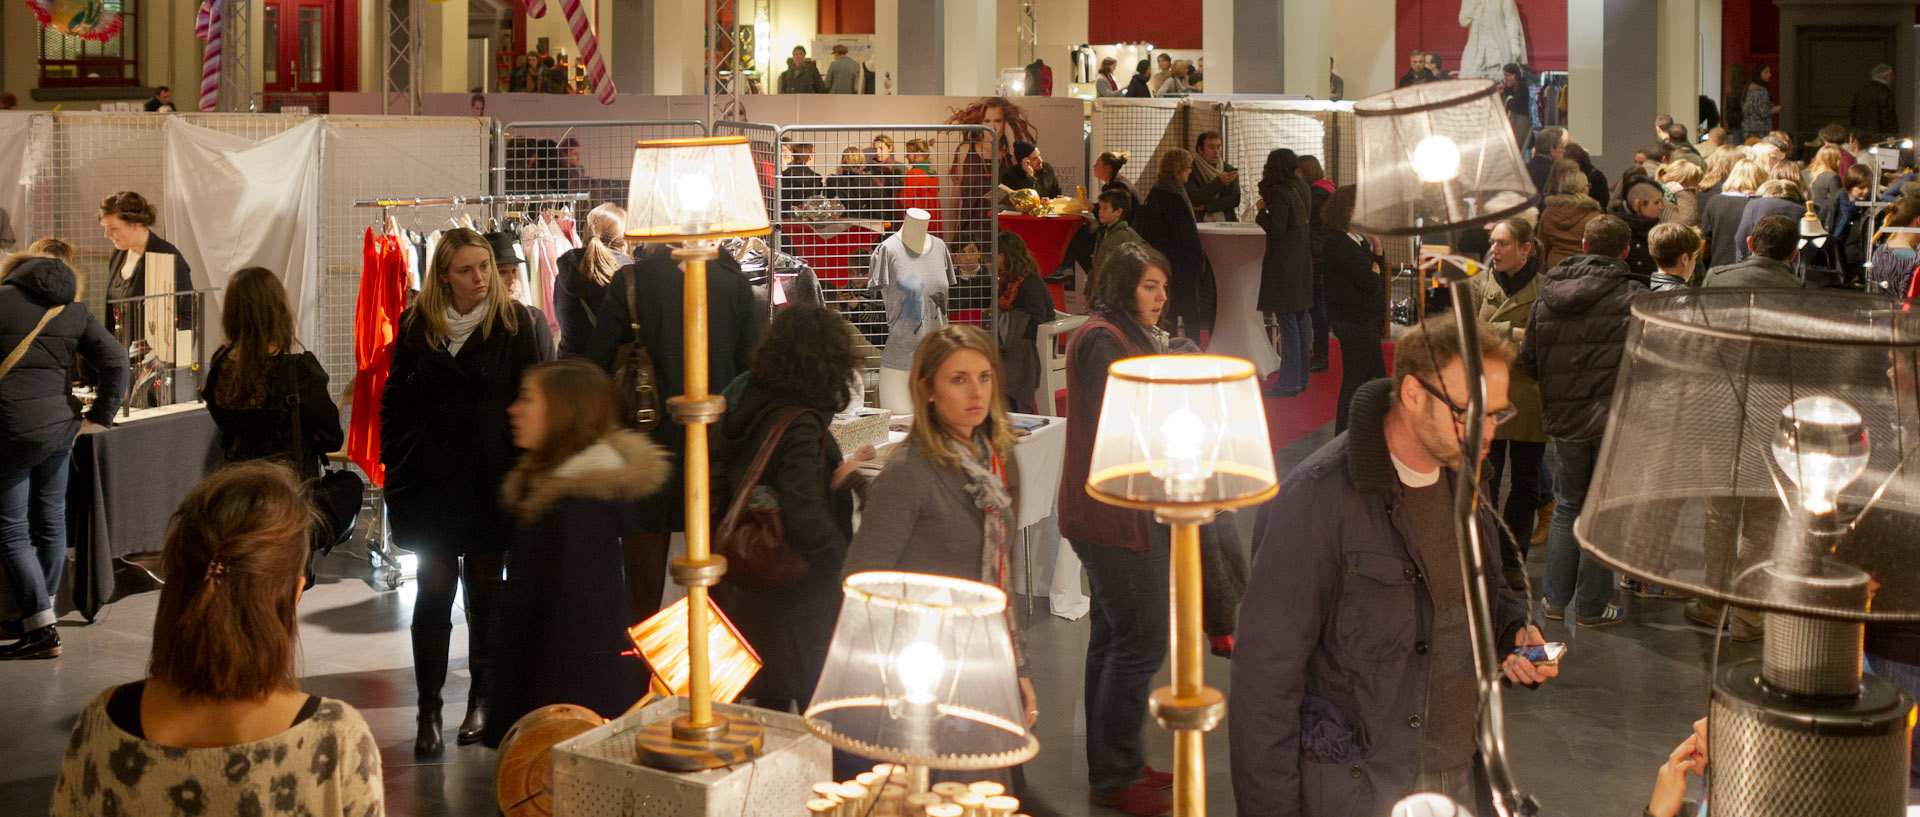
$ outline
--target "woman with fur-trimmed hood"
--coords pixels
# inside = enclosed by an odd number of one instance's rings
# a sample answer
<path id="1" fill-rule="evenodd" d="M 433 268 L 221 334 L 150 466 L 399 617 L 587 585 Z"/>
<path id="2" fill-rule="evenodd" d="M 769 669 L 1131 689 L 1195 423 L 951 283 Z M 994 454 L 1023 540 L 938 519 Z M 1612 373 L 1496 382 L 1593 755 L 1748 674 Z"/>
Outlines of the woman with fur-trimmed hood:
<path id="1" fill-rule="evenodd" d="M 621 537 L 640 530 L 638 501 L 659 491 L 669 476 L 668 453 L 645 435 L 616 428 L 612 381 L 603 370 L 582 360 L 568 359 L 531 366 L 521 383 L 518 398 L 508 410 L 515 445 L 525 451 L 502 485 L 502 505 L 514 521 L 506 556 L 506 579 L 497 608 L 494 654 L 496 679 L 484 743 L 494 747 L 521 716 L 542 706 L 563 703 L 585 706 L 608 718 L 620 715 L 647 691 L 646 668 L 641 661 L 622 653 L 633 649 L 626 630 L 631 625 Z"/>

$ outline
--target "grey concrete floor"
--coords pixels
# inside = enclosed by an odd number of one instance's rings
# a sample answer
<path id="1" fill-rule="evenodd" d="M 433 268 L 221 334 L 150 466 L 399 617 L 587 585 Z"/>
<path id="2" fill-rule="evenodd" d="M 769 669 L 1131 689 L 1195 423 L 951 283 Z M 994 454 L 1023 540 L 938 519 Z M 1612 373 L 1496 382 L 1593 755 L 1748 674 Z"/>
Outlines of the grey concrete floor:
<path id="1" fill-rule="evenodd" d="M 1629 620 L 1595 631 L 1549 623 L 1548 638 L 1572 644 L 1560 678 L 1536 691 L 1507 691 L 1508 745 L 1522 787 L 1540 800 L 1545 816 L 1592 817 L 1639 814 L 1659 764 L 1704 712 L 1712 640 L 1707 630 L 1686 623 L 1679 602 L 1627 600 Z M 320 564 L 321 582 L 302 602 L 303 687 L 309 692 L 344 699 L 365 714 L 383 750 L 390 815 L 494 815 L 491 750 L 450 745 L 443 759 L 423 763 L 412 756 L 414 697 L 407 624 L 411 613 L 412 587 L 387 592 L 369 585 L 365 564 L 338 552 Z M 65 655 L 52 661 L 0 663 L 0 736 L 0 815 L 45 815 L 69 731 L 77 712 L 102 689 L 143 677 L 157 592 L 128 596 L 105 608 L 93 625 L 70 613 L 62 623 Z M 1080 689 L 1087 625 L 1038 612 L 1028 624 L 1033 656 L 1053 656 L 1033 663 L 1043 713 L 1037 728 L 1043 751 L 1028 768 L 1028 778 L 1057 812 L 1075 817 L 1113 813 L 1088 804 Z M 1234 814 L 1224 728 L 1207 736 L 1209 814 Z M 456 634 L 445 716 L 450 727 L 462 716 L 468 685 L 464 626 Z M 1171 741 L 1152 723 L 1143 726 L 1151 765 L 1171 770 Z M 1330 426 L 1279 453 L 1282 474 L 1331 437 Z M 1209 683 L 1225 689 L 1228 660 L 1209 656 L 1206 668 Z M 1755 650 L 1744 645 L 1727 648 L 1722 660 L 1748 658 Z M 1544 554 L 1536 547 L 1531 571 L 1537 582 Z M 1251 529 L 1251 516 L 1241 517 L 1243 536 Z"/>

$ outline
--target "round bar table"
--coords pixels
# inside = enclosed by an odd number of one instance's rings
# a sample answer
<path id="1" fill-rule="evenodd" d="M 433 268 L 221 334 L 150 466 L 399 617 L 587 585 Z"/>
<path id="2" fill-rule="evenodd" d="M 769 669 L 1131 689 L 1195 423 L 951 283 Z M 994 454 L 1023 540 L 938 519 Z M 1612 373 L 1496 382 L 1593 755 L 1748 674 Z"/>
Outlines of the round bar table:
<path id="1" fill-rule="evenodd" d="M 1217 291 L 1215 320 L 1207 351 L 1211 354 L 1244 358 L 1252 362 L 1261 376 L 1265 377 L 1279 368 L 1281 361 L 1264 329 L 1263 316 L 1257 307 L 1266 237 L 1265 230 L 1255 224 L 1226 222 L 1222 223 L 1199 223 L 1197 227 L 1203 250 L 1213 269 Z"/>

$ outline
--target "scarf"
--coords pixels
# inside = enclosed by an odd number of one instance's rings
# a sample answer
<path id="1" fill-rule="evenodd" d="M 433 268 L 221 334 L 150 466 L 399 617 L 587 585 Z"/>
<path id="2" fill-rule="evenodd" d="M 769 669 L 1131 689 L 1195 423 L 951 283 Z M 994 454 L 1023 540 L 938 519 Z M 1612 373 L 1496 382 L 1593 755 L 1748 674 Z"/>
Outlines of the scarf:
<path id="1" fill-rule="evenodd" d="M 932 166 L 930 161 L 912 164 L 912 169 L 917 169 L 931 176 L 933 173 Z"/>
<path id="2" fill-rule="evenodd" d="M 1193 156 L 1193 173 L 1199 183 L 1204 185 L 1212 182 L 1222 171 L 1196 152 Z"/>
<path id="3" fill-rule="evenodd" d="M 461 315 L 450 305 L 443 307 L 443 317 L 448 331 L 447 348 L 450 355 L 457 355 L 467 339 L 489 314 L 485 304 L 481 304 L 465 315 Z"/>
<path id="4" fill-rule="evenodd" d="M 1515 271 L 1511 277 L 1497 269 L 1493 269 L 1494 279 L 1506 295 L 1510 296 L 1522 289 L 1537 275 L 1539 268 L 1538 259 L 1530 257 L 1520 270 Z"/>
<path id="5" fill-rule="evenodd" d="M 959 459 L 966 481 L 965 492 L 984 513 L 981 577 L 984 582 L 1005 591 L 1009 589 L 1010 571 L 1008 532 L 1013 524 L 1012 497 L 1006 483 L 1001 457 L 993 447 L 990 436 L 977 428 L 971 445 L 963 446 Z M 1024 676 L 1025 659 L 1024 636 L 1012 619 L 1012 605 L 1007 608 L 1007 621 L 1020 674 Z"/>

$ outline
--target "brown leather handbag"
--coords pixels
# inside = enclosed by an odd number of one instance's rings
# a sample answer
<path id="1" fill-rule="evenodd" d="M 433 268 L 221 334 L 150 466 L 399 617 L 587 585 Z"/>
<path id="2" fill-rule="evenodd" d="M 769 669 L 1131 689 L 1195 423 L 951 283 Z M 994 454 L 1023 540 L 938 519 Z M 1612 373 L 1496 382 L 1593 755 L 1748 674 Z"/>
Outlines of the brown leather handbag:
<path id="1" fill-rule="evenodd" d="M 806 575 L 809 565 L 786 541 L 779 508 L 749 508 L 750 498 L 775 450 L 791 423 L 808 409 L 796 407 L 785 411 L 770 431 L 747 471 L 740 479 L 732 503 L 714 534 L 714 551 L 726 559 L 728 564 L 724 580 L 745 589 L 760 592 L 774 592 L 792 587 Z M 822 437 L 821 452 L 825 451 L 825 441 Z"/>
<path id="2" fill-rule="evenodd" d="M 619 346 L 615 354 L 614 384 L 618 423 L 621 427 L 644 433 L 652 431 L 661 421 L 660 400 L 656 382 L 654 365 L 647 347 L 642 338 L 638 321 L 636 271 L 629 269 L 626 281 L 626 295 L 632 340 Z"/>

